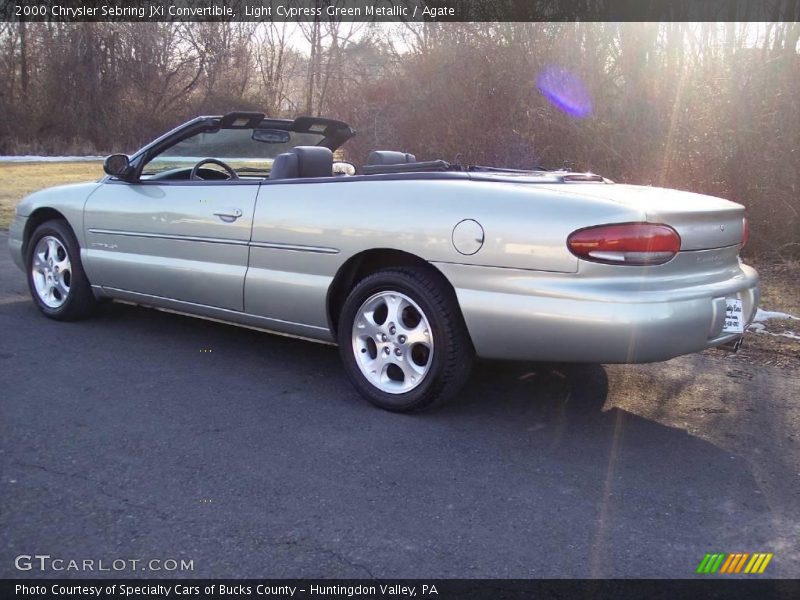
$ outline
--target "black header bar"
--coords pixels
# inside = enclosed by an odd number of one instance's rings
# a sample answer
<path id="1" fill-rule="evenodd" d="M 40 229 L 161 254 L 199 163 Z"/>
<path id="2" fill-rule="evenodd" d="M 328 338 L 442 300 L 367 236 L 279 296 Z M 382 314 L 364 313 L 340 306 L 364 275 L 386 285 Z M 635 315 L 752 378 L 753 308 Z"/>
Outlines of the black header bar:
<path id="1" fill-rule="evenodd" d="M 473 22 L 602 21 L 621 22 L 710 21 L 723 22 L 800 21 L 800 0 L 222 0 L 0 0 L 0 21 L 17 21 L 100 22 L 105 21 L 144 22 L 185 21 L 191 22 L 258 21 L 290 22 L 322 20 L 392 22 Z"/>

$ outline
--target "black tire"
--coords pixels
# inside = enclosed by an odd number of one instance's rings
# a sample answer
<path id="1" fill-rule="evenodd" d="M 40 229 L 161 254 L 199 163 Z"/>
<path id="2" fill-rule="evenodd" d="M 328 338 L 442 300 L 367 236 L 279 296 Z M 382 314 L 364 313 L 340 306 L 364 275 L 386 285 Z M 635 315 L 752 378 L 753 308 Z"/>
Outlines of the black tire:
<path id="1" fill-rule="evenodd" d="M 97 303 L 88 280 L 83 269 L 80 257 L 80 247 L 71 228 L 65 220 L 58 219 L 44 222 L 35 229 L 26 246 L 26 271 L 29 290 L 36 306 L 44 315 L 55 320 L 68 321 L 83 319 L 91 315 L 95 310 Z M 40 240 L 46 236 L 50 236 L 57 239 L 66 251 L 70 264 L 69 291 L 66 295 L 66 300 L 58 307 L 48 306 L 40 297 L 35 286 L 32 269 L 35 251 Z"/>
<path id="2" fill-rule="evenodd" d="M 451 288 L 437 274 L 421 269 L 404 267 L 378 271 L 359 281 L 350 292 L 341 311 L 338 328 L 339 351 L 347 374 L 355 387 L 366 399 L 379 408 L 395 412 L 409 412 L 423 410 L 442 403 L 457 394 L 469 377 L 474 357 L 474 350 L 455 296 Z M 415 388 L 403 393 L 387 393 L 369 381 L 359 366 L 352 338 L 353 325 L 363 303 L 380 292 L 398 292 L 413 300 L 421 309 L 432 331 L 434 346 L 428 371 Z M 407 354 L 411 358 L 411 348 Z"/>

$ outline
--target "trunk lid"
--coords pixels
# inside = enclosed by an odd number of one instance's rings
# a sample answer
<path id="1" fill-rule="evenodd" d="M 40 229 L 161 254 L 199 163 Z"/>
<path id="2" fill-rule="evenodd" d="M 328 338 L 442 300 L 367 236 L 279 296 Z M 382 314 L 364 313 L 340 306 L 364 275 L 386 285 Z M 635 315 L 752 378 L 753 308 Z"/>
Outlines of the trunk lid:
<path id="1" fill-rule="evenodd" d="M 674 228 L 681 237 L 681 251 L 706 250 L 738 245 L 742 241 L 745 211 L 744 206 L 720 198 L 689 192 L 661 188 L 620 184 L 592 183 L 566 183 L 562 184 L 544 184 L 543 187 L 563 191 L 569 185 L 569 191 L 581 195 L 610 201 L 642 211 L 644 221 L 667 224 Z"/>

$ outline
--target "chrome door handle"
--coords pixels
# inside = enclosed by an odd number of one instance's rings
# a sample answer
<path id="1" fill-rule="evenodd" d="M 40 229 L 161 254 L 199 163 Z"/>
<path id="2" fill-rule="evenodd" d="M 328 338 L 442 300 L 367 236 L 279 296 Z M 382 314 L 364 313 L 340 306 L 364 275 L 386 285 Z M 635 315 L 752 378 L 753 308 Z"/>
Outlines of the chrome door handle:
<path id="1" fill-rule="evenodd" d="M 241 209 L 235 208 L 237 209 L 223 209 L 218 212 L 215 212 L 214 215 L 221 219 L 223 222 L 230 223 L 241 217 L 243 213 Z"/>

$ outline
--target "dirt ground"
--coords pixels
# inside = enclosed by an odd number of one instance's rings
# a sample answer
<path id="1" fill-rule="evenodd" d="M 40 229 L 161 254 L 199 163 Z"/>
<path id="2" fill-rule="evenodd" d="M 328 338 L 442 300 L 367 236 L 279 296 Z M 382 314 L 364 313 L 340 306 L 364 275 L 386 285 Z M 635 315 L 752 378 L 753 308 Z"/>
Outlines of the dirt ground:
<path id="1" fill-rule="evenodd" d="M 758 269 L 761 279 L 761 297 L 760 306 L 762 310 L 781 312 L 796 317 L 795 319 L 772 319 L 764 322 L 764 332 L 748 335 L 744 346 L 737 355 L 731 358 L 744 364 L 767 366 L 776 366 L 794 371 L 800 371 L 800 339 L 793 339 L 789 336 L 800 338 L 800 261 L 785 261 L 774 263 L 756 260 L 753 265 Z"/>

